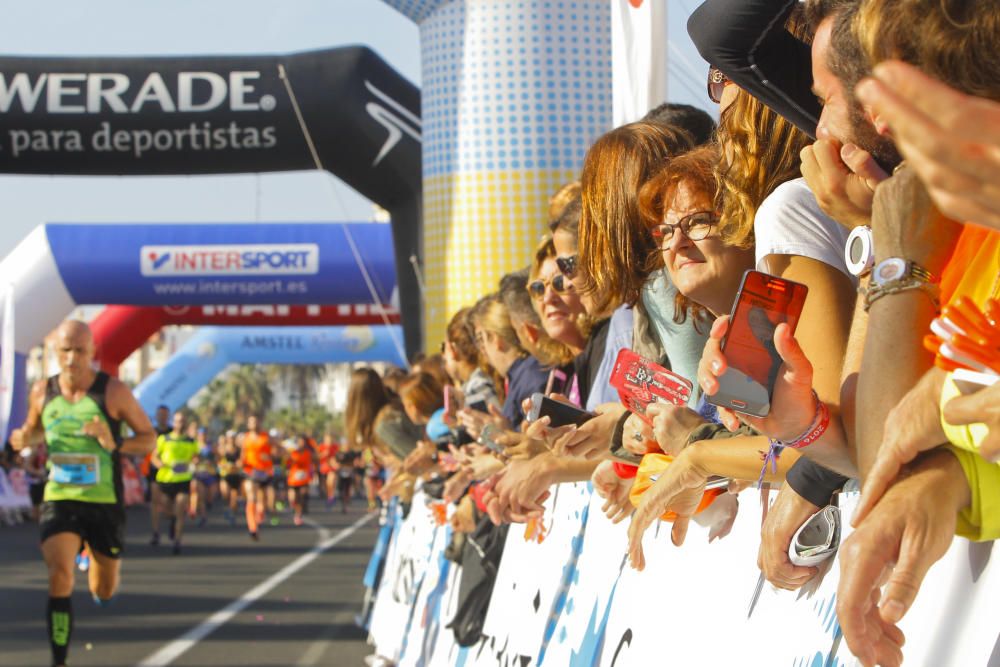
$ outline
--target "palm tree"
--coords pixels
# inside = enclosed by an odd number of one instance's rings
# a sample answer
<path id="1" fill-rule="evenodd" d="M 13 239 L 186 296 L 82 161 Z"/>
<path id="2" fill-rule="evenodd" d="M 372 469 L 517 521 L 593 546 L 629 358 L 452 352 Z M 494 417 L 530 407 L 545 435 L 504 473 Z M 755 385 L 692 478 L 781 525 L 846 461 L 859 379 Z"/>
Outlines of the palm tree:
<path id="1" fill-rule="evenodd" d="M 290 388 L 292 397 L 300 411 L 304 411 L 312 396 L 314 386 L 325 378 L 328 368 L 322 364 L 293 364 L 291 365 L 273 365 L 268 368 L 267 374 L 273 381 L 279 381 L 285 386 Z"/>
<path id="2" fill-rule="evenodd" d="M 214 417 L 234 425 L 243 425 L 250 415 L 263 416 L 268 410 L 272 401 L 273 393 L 268 383 L 267 375 L 262 366 L 242 365 L 230 369 L 223 375 L 213 380 L 207 387 L 204 398 L 196 408 L 196 414 L 206 423 Z"/>

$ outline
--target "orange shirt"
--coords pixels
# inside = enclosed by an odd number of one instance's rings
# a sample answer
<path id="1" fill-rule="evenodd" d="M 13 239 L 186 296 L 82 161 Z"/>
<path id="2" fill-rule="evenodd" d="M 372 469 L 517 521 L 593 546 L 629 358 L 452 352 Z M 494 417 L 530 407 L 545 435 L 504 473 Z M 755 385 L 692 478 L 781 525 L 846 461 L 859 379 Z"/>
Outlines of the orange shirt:
<path id="1" fill-rule="evenodd" d="M 943 272 L 941 286 L 941 303 L 947 304 L 963 296 L 972 299 L 978 307 L 982 308 L 990 297 L 997 297 L 996 291 L 1000 283 L 1000 232 L 988 230 L 970 224 L 966 224 L 951 259 Z"/>
<path id="2" fill-rule="evenodd" d="M 294 487 L 305 486 L 311 479 L 313 462 L 311 449 L 307 446 L 306 448 L 293 450 L 289 453 L 288 460 L 288 485 Z"/>
<path id="3" fill-rule="evenodd" d="M 271 445 L 269 437 L 266 433 L 248 433 L 244 435 L 243 447 L 245 466 L 245 470 L 248 474 L 254 470 L 261 470 L 272 472 L 274 464 L 272 459 L 271 450 Z"/>

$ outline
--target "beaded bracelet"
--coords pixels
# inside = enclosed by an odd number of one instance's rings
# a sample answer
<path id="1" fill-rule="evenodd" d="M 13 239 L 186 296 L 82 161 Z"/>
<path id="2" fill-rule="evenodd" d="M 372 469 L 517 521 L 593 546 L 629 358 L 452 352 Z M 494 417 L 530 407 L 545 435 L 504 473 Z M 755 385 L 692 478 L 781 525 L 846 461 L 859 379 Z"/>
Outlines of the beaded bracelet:
<path id="1" fill-rule="evenodd" d="M 802 449 L 812 444 L 822 437 L 830 425 L 830 412 L 825 403 L 821 401 L 814 389 L 812 393 L 816 404 L 816 411 L 812 423 L 801 435 L 790 441 L 783 441 L 770 437 L 768 452 L 763 457 L 763 464 L 758 481 L 758 485 L 762 484 L 769 464 L 771 465 L 772 473 L 776 473 L 778 459 L 785 448 Z"/>

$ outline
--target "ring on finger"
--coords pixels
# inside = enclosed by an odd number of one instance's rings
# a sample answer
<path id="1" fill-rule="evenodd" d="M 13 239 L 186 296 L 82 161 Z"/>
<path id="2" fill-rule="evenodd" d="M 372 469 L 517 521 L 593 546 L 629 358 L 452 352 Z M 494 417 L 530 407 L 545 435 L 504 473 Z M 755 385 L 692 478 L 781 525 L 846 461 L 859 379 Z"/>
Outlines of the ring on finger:
<path id="1" fill-rule="evenodd" d="M 633 439 L 637 442 L 643 442 L 645 438 L 644 438 L 643 434 L 639 431 L 634 431 L 633 434 Z"/>

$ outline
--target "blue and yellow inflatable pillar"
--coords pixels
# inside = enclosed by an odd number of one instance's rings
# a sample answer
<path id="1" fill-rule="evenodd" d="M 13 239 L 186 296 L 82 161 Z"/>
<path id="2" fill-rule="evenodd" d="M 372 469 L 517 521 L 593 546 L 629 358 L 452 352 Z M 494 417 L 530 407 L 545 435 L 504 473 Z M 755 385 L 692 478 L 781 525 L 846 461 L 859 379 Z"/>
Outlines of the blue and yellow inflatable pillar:
<path id="1" fill-rule="evenodd" d="M 422 54 L 423 198 L 424 255 L 426 288 L 425 339 L 429 351 L 440 345 L 449 316 L 494 289 L 501 274 L 525 266 L 541 234 L 546 230 L 548 198 L 562 185 L 577 178 L 588 146 L 611 126 L 612 88 L 611 9 L 609 0 L 383 0 L 420 25 Z"/>

